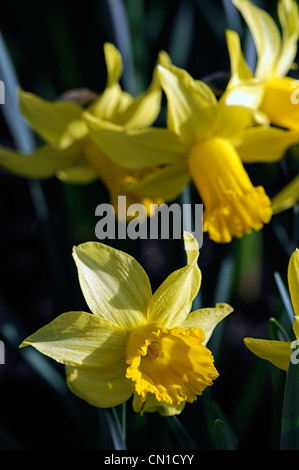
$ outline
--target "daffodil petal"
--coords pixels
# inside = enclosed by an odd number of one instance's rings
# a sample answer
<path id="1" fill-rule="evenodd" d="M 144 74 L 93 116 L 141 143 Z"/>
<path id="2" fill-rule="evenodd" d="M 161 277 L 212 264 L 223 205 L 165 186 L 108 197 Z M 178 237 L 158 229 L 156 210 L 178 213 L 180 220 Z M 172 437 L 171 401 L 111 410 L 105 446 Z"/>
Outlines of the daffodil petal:
<path id="1" fill-rule="evenodd" d="M 213 308 L 203 308 L 192 312 L 188 315 L 186 319 L 181 325 L 182 328 L 187 329 L 193 326 L 200 328 L 205 332 L 205 336 L 206 338 L 203 344 L 206 345 L 210 338 L 215 328 L 218 324 L 220 322 L 231 313 L 233 309 L 230 305 L 223 303 L 219 303 Z"/>
<path id="2" fill-rule="evenodd" d="M 133 401 L 133 410 L 138 413 L 142 416 L 144 412 L 151 412 L 149 413 L 158 412 L 162 416 L 171 416 L 180 414 L 183 410 L 187 402 L 182 402 L 178 405 L 171 405 L 165 402 L 161 402 L 156 399 L 154 394 L 148 393 L 145 401 L 143 401 L 141 396 L 134 392 Z"/>
<path id="3" fill-rule="evenodd" d="M 157 118 L 159 114 L 161 103 L 162 90 L 158 88 L 154 88 L 149 90 L 146 92 L 139 95 L 129 104 L 124 112 L 118 116 L 114 122 L 127 128 L 138 129 L 146 127 L 152 125 Z"/>
<path id="4" fill-rule="evenodd" d="M 73 146 L 64 150 L 60 150 L 47 145 L 39 148 L 35 151 L 29 154 L 25 154 L 15 151 L 0 147 L 0 166 L 11 172 L 23 177 L 40 179 L 52 177 L 59 171 L 68 169 L 68 168 L 81 162 L 83 158 L 79 147 Z"/>
<path id="5" fill-rule="evenodd" d="M 56 174 L 57 178 L 66 183 L 77 184 L 87 184 L 92 182 L 98 179 L 98 174 L 87 164 L 81 161 L 81 163 L 59 171 Z"/>
<path id="6" fill-rule="evenodd" d="M 299 35 L 299 13 L 296 1 L 290 0 L 280 0 L 278 3 L 278 15 L 282 29 L 282 43 L 280 55 L 276 64 L 275 70 L 275 74 L 280 77 L 285 76 L 292 67 L 297 53 L 297 43 Z"/>
<path id="7" fill-rule="evenodd" d="M 147 275 L 142 267 L 134 258 L 127 254 L 106 245 L 96 242 L 87 242 L 73 248 L 73 255 L 78 271 L 80 285 L 86 301 L 91 311 L 100 318 L 103 318 L 126 330 L 134 328 L 145 322 L 147 306 L 149 300 L 151 296 L 151 286 Z"/>
<path id="8" fill-rule="evenodd" d="M 20 109 L 23 115 L 30 124 L 33 129 L 49 144 L 60 149 L 64 149 L 68 147 L 76 141 L 84 137 L 87 133 L 87 127 L 85 123 L 81 118 L 82 114 L 82 110 L 79 106 L 72 102 L 62 101 L 49 102 L 31 93 L 19 90 L 19 99 Z"/>
<path id="9" fill-rule="evenodd" d="M 123 331 L 104 319 L 85 312 L 66 312 L 55 319 L 47 325 L 43 327 L 27 338 L 23 341 L 20 347 L 31 346 L 60 363 L 67 365 L 93 367 L 108 366 L 125 356 L 126 344 L 126 335 Z"/>
<path id="10" fill-rule="evenodd" d="M 244 342 L 247 348 L 253 353 L 260 358 L 266 360 L 270 362 L 277 367 L 281 369 L 286 371 L 288 368 L 292 351 L 290 342 L 286 342 L 273 340 L 268 340 L 249 338 L 244 338 Z"/>
<path id="11" fill-rule="evenodd" d="M 134 391 L 134 386 L 133 382 L 125 377 L 126 365 L 123 361 L 119 361 L 108 367 L 89 368 L 81 367 L 80 368 L 68 366 L 66 367 L 67 383 L 71 391 L 76 395 L 96 407 L 104 408 L 116 406 L 125 402 L 131 397 Z"/>
<path id="12" fill-rule="evenodd" d="M 171 63 L 170 57 L 168 55 L 165 51 L 161 51 L 158 56 L 157 62 L 154 69 L 152 80 L 147 90 L 134 98 L 131 101 L 123 112 L 119 114 L 113 122 L 124 126 L 128 129 L 130 128 L 141 129 L 149 126 L 153 124 L 159 115 L 161 104 L 162 91 L 160 83 L 157 76 L 157 65 L 166 65 Z"/>
<path id="13" fill-rule="evenodd" d="M 271 73 L 272 73 L 274 65 L 280 52 L 281 40 L 278 28 L 270 15 L 262 9 L 257 7 L 247 0 L 232 0 L 234 5 L 237 7 L 243 16 L 252 34 L 257 51 L 258 59 L 256 69 L 256 76 L 260 78 L 268 78 Z"/>
<path id="14" fill-rule="evenodd" d="M 104 45 L 104 53 L 107 70 L 107 85 L 108 87 L 115 83 L 119 81 L 123 71 L 123 66 L 121 54 L 118 50 L 112 43 L 106 42 Z"/>
<path id="15" fill-rule="evenodd" d="M 175 134 L 180 135 L 183 140 L 187 142 L 193 142 L 199 139 L 208 137 L 213 132 L 213 125 L 217 115 L 217 100 L 210 87 L 203 82 L 194 80 L 186 70 L 173 66 L 158 66 L 158 72 L 162 87 L 166 93 L 168 105 L 168 114 L 167 116 L 168 126 Z"/>
<path id="16" fill-rule="evenodd" d="M 299 200 L 299 174 L 294 179 L 273 197 L 272 202 L 272 208 L 274 215 L 288 209 L 296 205 Z"/>
<path id="17" fill-rule="evenodd" d="M 255 122 L 255 111 L 252 109 L 244 106 L 234 105 L 228 105 L 222 100 L 220 100 L 219 105 L 219 110 L 217 122 L 217 129 L 216 131 L 217 137 L 221 137 L 225 138 L 230 139 L 237 135 L 245 129 L 251 127 Z"/>
<path id="18" fill-rule="evenodd" d="M 294 309 L 295 315 L 299 317 L 299 249 L 297 248 L 291 255 L 288 267 L 288 281 L 292 304 Z"/>
<path id="19" fill-rule="evenodd" d="M 268 126 L 259 126 L 247 129 L 240 134 L 234 141 L 234 144 L 241 159 L 244 163 L 265 162 L 274 162 L 280 160 L 284 155 L 287 149 L 299 142 L 299 133 L 294 131 L 288 131 Z"/>
<path id="20" fill-rule="evenodd" d="M 232 85 L 238 84 L 240 80 L 248 80 L 253 78 L 253 75 L 247 63 L 246 62 L 241 49 L 240 38 L 237 32 L 230 30 L 226 30 L 226 39 L 228 51 L 230 59 L 231 76 L 230 83 Z"/>
<path id="21" fill-rule="evenodd" d="M 293 330 L 297 339 L 299 339 L 299 316 L 297 315 L 296 314 L 293 325 Z"/>
<path id="22" fill-rule="evenodd" d="M 101 119 L 117 123 L 119 119 L 131 104 L 133 101 L 133 97 L 121 89 L 120 85 L 117 82 L 106 88 L 103 92 L 87 109 L 90 114 Z"/>
<path id="23" fill-rule="evenodd" d="M 201 273 L 198 266 L 197 261 L 199 253 L 196 239 L 189 233 L 185 231 L 184 236 L 185 248 L 187 256 L 187 266 L 177 270 L 170 274 L 153 295 L 148 306 L 148 322 L 157 323 L 169 328 L 180 325 L 186 318 L 191 309 L 192 303 L 199 290 L 201 281 Z"/>
<path id="24" fill-rule="evenodd" d="M 186 160 L 181 160 L 183 161 L 176 162 L 151 173 L 147 175 L 136 183 L 124 186 L 124 190 L 129 193 L 133 193 L 141 197 L 154 198 L 158 198 L 169 201 L 176 199 L 181 194 L 183 190 L 190 182 L 190 173 L 187 166 Z"/>
<path id="25" fill-rule="evenodd" d="M 141 130 L 125 129 L 123 127 L 98 119 L 87 113 L 84 115 L 89 127 L 90 135 L 94 142 L 105 154 L 119 165 L 125 168 L 137 169 L 171 163 L 180 159 L 187 153 L 188 147 L 181 142 L 178 136 L 177 136 L 167 129 L 161 128 L 149 128 Z"/>

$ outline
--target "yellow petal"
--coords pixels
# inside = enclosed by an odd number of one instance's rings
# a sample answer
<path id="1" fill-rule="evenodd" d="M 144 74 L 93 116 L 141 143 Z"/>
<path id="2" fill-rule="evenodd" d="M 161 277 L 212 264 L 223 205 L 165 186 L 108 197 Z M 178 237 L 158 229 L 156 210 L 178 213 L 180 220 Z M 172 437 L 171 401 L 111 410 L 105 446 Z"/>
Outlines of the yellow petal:
<path id="1" fill-rule="evenodd" d="M 280 160 L 284 155 L 287 149 L 299 142 L 299 133 L 276 128 L 268 126 L 259 126 L 251 128 L 245 130 L 234 140 L 234 144 L 242 161 L 245 163 L 264 162 L 274 162 Z"/>
<path id="2" fill-rule="evenodd" d="M 237 135 L 249 127 L 255 124 L 255 111 L 251 109 L 244 106 L 232 105 L 227 105 L 224 100 L 221 99 L 219 103 L 219 110 L 218 117 L 216 125 L 215 134 L 217 137 L 221 137 L 229 139 L 233 139 Z"/>
<path id="3" fill-rule="evenodd" d="M 253 78 L 253 74 L 245 60 L 241 48 L 240 42 L 240 38 L 237 32 L 230 30 L 226 30 L 226 39 L 228 51 L 230 59 L 231 76 L 230 83 L 231 86 L 238 84 L 240 80 L 249 80 Z"/>
<path id="4" fill-rule="evenodd" d="M 197 261 L 199 254 L 197 240 L 190 234 L 185 231 L 184 236 L 185 248 L 187 256 L 187 265 L 169 275 L 153 295 L 149 303 L 148 310 L 148 321 L 154 323 L 158 323 L 169 328 L 180 325 L 185 320 L 187 315 L 190 311 L 193 301 L 199 290 L 201 281 L 201 273 L 198 267 Z"/>
<path id="5" fill-rule="evenodd" d="M 257 356 L 270 362 L 277 367 L 281 369 L 286 371 L 288 368 L 292 351 L 291 344 L 290 342 L 276 341 L 272 340 L 268 340 L 249 338 L 244 338 L 244 342 L 248 349 Z"/>
<path id="6" fill-rule="evenodd" d="M 163 128 L 149 128 L 141 130 L 125 129 L 120 126 L 112 124 L 96 118 L 85 112 L 84 117 L 88 123 L 90 135 L 94 142 L 105 154 L 119 165 L 125 168 L 135 169 L 155 166 L 170 163 L 181 159 L 187 153 L 187 147 L 180 141 L 179 137 L 168 130 Z"/>
<path id="7" fill-rule="evenodd" d="M 185 160 L 174 163 L 148 174 L 143 178 L 133 184 L 127 185 L 123 189 L 130 194 L 135 194 L 140 197 L 157 198 L 164 200 L 171 201 L 175 199 L 179 196 L 190 181 L 190 174 Z"/>
<path id="8" fill-rule="evenodd" d="M 143 204 L 147 211 L 147 215 L 151 215 L 151 204 L 158 204 L 162 202 L 160 197 L 155 198 L 155 195 L 151 201 L 151 195 L 147 193 L 147 188 L 143 191 L 138 189 L 135 191 L 131 189 L 143 178 L 145 179 L 155 173 L 156 168 L 146 168 L 142 170 L 130 170 L 122 167 L 109 158 L 89 139 L 84 146 L 84 154 L 86 159 L 90 165 L 90 169 L 105 183 L 110 195 L 110 201 L 119 219 L 126 220 L 127 216 L 127 210 L 130 205 L 135 203 L 139 203 Z M 126 196 L 126 203 L 124 209 L 119 212 L 118 203 L 118 196 Z"/>
<path id="9" fill-rule="evenodd" d="M 282 43 L 280 55 L 276 64 L 275 71 L 276 76 L 284 76 L 292 68 L 294 59 L 295 59 L 297 52 L 297 43 L 299 35 L 299 14 L 297 2 L 293 0 L 279 0 L 278 5 L 278 14 L 282 30 Z"/>
<path id="10" fill-rule="evenodd" d="M 131 397 L 134 391 L 134 386 L 132 382 L 125 377 L 125 371 L 127 366 L 122 360 L 108 367 L 88 368 L 66 366 L 67 384 L 72 392 L 79 397 L 94 406 L 104 408 L 116 406 L 125 402 Z"/>
<path id="11" fill-rule="evenodd" d="M 86 301 L 91 311 L 96 315 L 107 320 L 124 329 L 131 329 L 145 322 L 148 302 L 151 295 L 151 286 L 147 275 L 141 266 L 134 258 L 127 254 L 106 245 L 96 242 L 87 242 L 73 248 L 73 255 L 78 271 L 80 285 Z"/>
<path id="12" fill-rule="evenodd" d="M 122 58 L 120 53 L 116 47 L 112 43 L 106 42 L 104 45 L 104 54 L 106 63 L 107 71 L 107 85 L 108 87 L 112 85 L 116 82 L 118 82 L 122 74 L 123 69 Z"/>
<path id="13" fill-rule="evenodd" d="M 299 339 L 299 316 L 297 315 L 296 314 L 293 325 L 293 330 L 297 339 Z"/>
<path id="14" fill-rule="evenodd" d="M 58 179 L 66 183 L 77 184 L 87 184 L 92 182 L 99 178 L 97 174 L 87 163 L 82 162 L 78 164 L 62 170 L 58 171 L 56 175 Z"/>
<path id="15" fill-rule="evenodd" d="M 213 308 L 203 308 L 192 312 L 188 315 L 186 319 L 181 325 L 182 328 L 187 329 L 193 326 L 200 328 L 205 332 L 206 339 L 202 344 L 207 344 L 215 328 L 218 324 L 220 322 L 231 313 L 233 309 L 230 305 L 223 303 L 219 303 Z"/>
<path id="16" fill-rule="evenodd" d="M 289 289 L 294 310 L 296 316 L 299 316 L 299 249 L 296 249 L 291 256 L 288 267 L 288 279 Z"/>
<path id="17" fill-rule="evenodd" d="M 106 88 L 103 92 L 87 109 L 90 114 L 101 119 L 117 123 L 119 118 L 125 111 L 130 105 L 133 101 L 133 97 L 121 89 L 120 85 L 117 82 Z"/>
<path id="18" fill-rule="evenodd" d="M 298 175 L 287 185 L 278 193 L 273 197 L 272 202 L 272 209 L 274 214 L 281 212 L 290 208 L 296 205 L 299 200 L 299 175 Z"/>
<path id="19" fill-rule="evenodd" d="M 140 94 L 133 99 L 132 100 L 123 111 L 118 113 L 113 120 L 114 123 L 125 126 L 127 128 L 141 129 L 152 125 L 156 120 L 160 112 L 162 92 L 160 83 L 157 77 L 157 65 L 170 64 L 170 59 L 167 53 L 163 51 L 158 54 L 158 59 L 154 69 L 152 80 L 148 88 L 145 92 Z"/>
<path id="20" fill-rule="evenodd" d="M 40 179 L 52 177 L 58 172 L 62 170 L 66 170 L 75 165 L 82 163 L 82 156 L 79 147 L 73 146 L 64 150 L 60 150 L 47 145 L 39 148 L 35 151 L 29 154 L 23 154 L 17 151 L 10 150 L 0 147 L 0 166 L 11 172 L 23 177 Z"/>
<path id="21" fill-rule="evenodd" d="M 165 402 L 161 402 L 156 399 L 154 394 L 148 393 L 145 401 L 142 400 L 141 396 L 134 392 L 133 401 L 133 410 L 138 413 L 142 416 L 144 412 L 151 412 L 149 413 L 158 412 L 162 416 L 171 416 L 180 414 L 183 410 L 186 403 L 182 402 L 178 405 L 171 405 Z"/>
<path id="22" fill-rule="evenodd" d="M 126 343 L 126 334 L 108 321 L 85 312 L 66 312 L 24 340 L 20 346 L 21 348 L 30 345 L 42 353 L 54 359 L 58 362 L 67 365 L 93 367 L 108 366 L 125 357 Z"/>
<path id="23" fill-rule="evenodd" d="M 21 112 L 28 121 L 33 129 L 49 144 L 60 149 L 65 149 L 75 142 L 83 138 L 87 133 L 87 127 L 85 123 L 81 118 L 82 114 L 82 109 L 74 103 L 70 102 L 62 101 L 49 102 L 31 93 L 20 90 L 19 92 L 20 108 Z"/>
<path id="24" fill-rule="evenodd" d="M 268 13 L 260 8 L 257 7 L 247 0 L 233 0 L 234 5 L 237 7 L 242 14 L 252 34 L 257 51 L 258 59 L 256 69 L 256 76 L 263 79 L 268 78 L 272 72 L 276 61 L 280 52 L 281 40 L 279 31 L 274 21 Z"/>
<path id="25" fill-rule="evenodd" d="M 158 71 L 162 87 L 166 93 L 168 106 L 168 114 L 167 116 L 168 126 L 175 134 L 180 135 L 183 140 L 187 142 L 193 142 L 196 140 L 208 137 L 212 133 L 215 120 L 217 116 L 217 101 L 215 96 L 209 86 L 202 82 L 194 80 L 185 70 L 174 66 L 169 66 L 165 67 L 159 66 Z"/>

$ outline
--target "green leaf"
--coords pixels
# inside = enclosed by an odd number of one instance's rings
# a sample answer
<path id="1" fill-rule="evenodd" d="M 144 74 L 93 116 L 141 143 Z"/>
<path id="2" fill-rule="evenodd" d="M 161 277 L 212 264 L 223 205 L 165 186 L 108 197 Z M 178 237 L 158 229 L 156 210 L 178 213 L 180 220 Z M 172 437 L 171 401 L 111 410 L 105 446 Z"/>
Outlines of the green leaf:
<path id="1" fill-rule="evenodd" d="M 294 319 L 294 312 L 290 298 L 289 294 L 287 290 L 279 273 L 275 271 L 274 276 L 283 304 L 287 313 L 292 326 Z"/>
<path id="2" fill-rule="evenodd" d="M 216 450 L 237 450 L 238 445 L 238 441 L 235 435 L 231 429 L 224 421 L 220 419 L 216 419 L 214 423 L 215 440 L 215 444 Z"/>
<path id="3" fill-rule="evenodd" d="M 282 415 L 281 436 L 281 450 L 299 450 L 299 374 L 298 351 L 294 350 L 287 373 L 286 382 Z"/>
<path id="4" fill-rule="evenodd" d="M 199 448 L 197 444 L 176 416 L 171 416 L 165 418 L 174 434 L 175 434 L 179 442 L 182 449 L 187 450 L 199 450 Z"/>

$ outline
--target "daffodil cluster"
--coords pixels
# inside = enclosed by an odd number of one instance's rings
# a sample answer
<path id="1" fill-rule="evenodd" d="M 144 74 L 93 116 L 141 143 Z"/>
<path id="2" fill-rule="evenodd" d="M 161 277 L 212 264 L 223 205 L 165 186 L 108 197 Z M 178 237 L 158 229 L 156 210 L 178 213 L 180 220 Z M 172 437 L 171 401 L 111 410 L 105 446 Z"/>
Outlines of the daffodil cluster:
<path id="1" fill-rule="evenodd" d="M 122 71 L 122 59 L 114 45 L 106 43 L 104 49 L 107 68 L 107 85 L 103 93 L 97 97 L 87 93 L 86 101 L 91 100 L 85 107 L 73 102 L 59 101 L 50 103 L 29 93 L 19 90 L 21 111 L 34 130 L 45 140 L 46 145 L 26 156 L 4 149 L 0 150 L 0 164 L 7 169 L 24 176 L 40 178 L 56 175 L 63 181 L 85 183 L 101 178 L 109 189 L 112 203 L 117 211 L 116 198 L 121 194 L 128 196 L 128 204 L 137 200 L 144 204 L 150 216 L 150 202 L 171 201 L 178 197 L 192 179 L 205 207 L 203 230 L 216 242 L 225 243 L 261 228 L 270 221 L 273 213 L 272 204 L 261 183 L 254 187 L 243 164 L 278 161 L 283 158 L 287 149 L 299 142 L 298 107 L 291 100 L 293 78 L 285 76 L 293 66 L 299 33 L 299 12 L 295 0 L 278 0 L 278 14 L 282 29 L 282 35 L 271 16 L 247 0 L 232 0 L 244 17 L 255 41 L 258 58 L 255 72 L 251 71 L 242 53 L 238 33 L 227 30 L 227 43 L 231 64 L 231 77 L 221 99 L 217 99 L 211 88 L 202 81 L 192 78 L 187 71 L 175 66 L 166 52 L 161 51 L 153 74 L 152 82 L 146 92 L 134 98 L 120 88 L 119 81 Z M 160 111 L 162 89 L 167 96 L 167 128 L 153 127 Z M 289 189 L 292 195 L 284 205 L 284 193 L 278 197 L 274 213 L 297 201 L 298 183 L 296 179 Z M 72 94 L 77 101 L 86 94 Z"/>
<path id="2" fill-rule="evenodd" d="M 0 148 L 0 165 L 12 173 L 32 178 L 44 178 L 56 176 L 64 182 L 85 184 L 100 178 L 108 188 L 112 204 L 117 208 L 117 195 L 126 195 L 128 204 L 135 201 L 141 202 L 147 209 L 147 215 L 151 217 L 150 202 L 174 201 L 192 181 L 204 205 L 203 229 L 215 243 L 228 243 L 268 224 L 274 214 L 295 204 L 299 196 L 298 176 L 271 201 L 261 182 L 252 182 L 245 168 L 247 164 L 277 162 L 285 156 L 287 150 L 299 143 L 299 108 L 292 102 L 293 78 L 287 77 L 295 59 L 299 34 L 299 12 L 296 0 L 278 0 L 278 15 L 282 33 L 270 15 L 247 0 L 232 0 L 250 29 L 257 51 L 256 70 L 251 70 L 243 55 L 240 36 L 234 31 L 226 30 L 227 45 L 231 67 L 231 76 L 222 95 L 219 99 L 208 84 L 191 76 L 188 71 L 175 65 L 165 51 L 161 51 L 154 68 L 150 85 L 145 92 L 135 98 L 123 90 L 119 84 L 123 65 L 119 51 L 110 42 L 103 45 L 107 71 L 107 84 L 100 96 L 87 90 L 72 91 L 53 103 L 19 89 L 20 110 L 32 128 L 45 141 L 42 146 L 28 156 L 6 148 Z M 157 411 L 164 416 L 179 414 L 187 403 L 192 403 L 219 376 L 208 343 L 216 325 L 232 312 L 232 307 L 225 303 L 192 311 L 192 306 L 201 284 L 201 272 L 198 266 L 198 244 L 190 232 L 183 235 L 188 264 L 170 275 L 153 294 L 147 273 L 132 256 L 101 243 L 86 242 L 73 249 L 73 257 L 77 267 L 80 285 L 90 312 L 72 311 L 64 313 L 23 341 L 21 347 L 32 346 L 42 353 L 65 365 L 68 386 L 74 393 L 94 406 L 112 407 L 125 402 L 133 396 L 133 409 L 140 413 Z M 288 343 L 246 338 L 244 343 L 251 351 L 285 370 L 288 366 L 292 350 Z M 299 335 L 298 316 L 299 263 L 298 249 L 291 258 L 289 268 L 289 282 L 295 312 L 293 329 L 296 339 Z M 162 128 L 155 125 L 160 112 L 163 92 L 166 99 L 166 123 Z"/>

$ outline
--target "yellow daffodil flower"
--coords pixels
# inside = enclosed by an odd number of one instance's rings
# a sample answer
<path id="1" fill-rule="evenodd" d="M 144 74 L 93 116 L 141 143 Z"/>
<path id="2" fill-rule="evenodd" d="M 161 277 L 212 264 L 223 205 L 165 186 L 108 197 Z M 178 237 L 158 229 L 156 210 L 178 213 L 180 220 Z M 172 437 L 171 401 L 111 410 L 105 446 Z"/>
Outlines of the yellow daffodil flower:
<path id="1" fill-rule="evenodd" d="M 142 172 L 126 169 L 109 159 L 99 147 L 94 145 L 88 134 L 88 128 L 82 114 L 87 108 L 89 113 L 106 121 L 116 123 L 122 127 L 130 129 L 147 127 L 155 121 L 160 111 L 161 97 L 162 92 L 155 70 L 148 90 L 135 98 L 121 89 L 119 82 L 123 67 L 121 55 L 114 45 L 105 42 L 104 51 L 107 69 L 107 82 L 105 90 L 95 99 L 95 94 L 86 90 L 76 91 L 66 94 L 65 98 L 54 102 L 47 101 L 31 93 L 19 90 L 20 110 L 32 128 L 47 144 L 30 154 L 24 154 L 0 147 L 0 165 L 6 169 L 18 175 L 33 178 L 46 178 L 56 175 L 59 179 L 70 183 L 85 184 L 99 178 L 103 181 L 109 190 L 112 202 L 117 210 L 116 202 L 118 194 L 125 195 L 124 185 L 129 185 L 137 181 L 143 175 L 154 171 L 154 167 L 144 168 Z M 127 195 L 127 203 L 143 202 L 147 208 L 150 204 L 136 193 Z M 157 63 L 169 63 L 169 57 L 162 51 L 159 55 Z M 92 100 L 86 107 L 82 107 L 82 97 L 84 102 Z"/>
<path id="2" fill-rule="evenodd" d="M 237 7 L 242 14 L 251 32 L 257 50 L 257 63 L 254 73 L 250 69 L 243 56 L 240 45 L 240 39 L 237 33 L 231 30 L 227 30 L 227 42 L 231 64 L 231 77 L 225 95 L 228 104 L 241 104 L 258 108 L 267 115 L 272 124 L 285 128 L 298 131 L 299 127 L 298 82 L 286 75 L 294 66 L 293 62 L 296 56 L 299 33 L 299 14 L 297 2 L 293 0 L 278 0 L 278 15 L 282 31 L 282 36 L 277 25 L 268 13 L 247 0 L 232 0 L 233 4 Z"/>
<path id="3" fill-rule="evenodd" d="M 68 311 L 24 340 L 20 347 L 31 345 L 44 354 L 66 365 L 67 384 L 73 393 L 97 407 L 111 407 L 121 404 L 134 395 L 133 405 L 135 412 L 158 411 L 163 415 L 180 414 L 186 402 L 193 402 L 218 376 L 211 353 L 206 344 L 217 324 L 234 310 L 227 304 L 217 304 L 215 308 L 205 308 L 189 313 L 201 283 L 201 273 L 198 267 L 198 244 L 191 234 L 184 232 L 184 239 L 187 261 L 186 266 L 170 274 L 157 290 L 152 294 L 149 278 L 139 263 L 132 257 L 118 250 L 97 242 L 88 242 L 73 248 L 73 256 L 78 270 L 79 282 L 88 306 L 92 313 Z"/>
<path id="4" fill-rule="evenodd" d="M 289 367 L 291 356 L 294 351 L 294 342 L 270 340 L 248 338 L 244 338 L 245 344 L 249 350 L 259 357 L 269 361 L 274 365 L 279 368 L 286 371 Z M 296 338 L 299 339 L 299 250 L 297 248 L 290 258 L 288 269 L 288 282 L 291 299 L 295 315 L 293 325 L 293 331 Z"/>
<path id="5" fill-rule="evenodd" d="M 255 111 L 242 106 L 228 106 L 223 99 L 218 102 L 212 90 L 204 83 L 193 79 L 185 70 L 171 65 L 158 67 L 158 75 L 168 100 L 168 128 L 149 128 L 142 130 L 126 130 L 114 124 L 104 122 L 86 112 L 85 117 L 95 144 L 101 146 L 107 155 L 116 162 L 120 162 L 128 168 L 136 169 L 152 165 L 162 165 L 160 170 L 147 176 L 126 190 L 139 193 L 151 198 L 158 197 L 169 201 L 179 196 L 192 177 L 202 199 L 205 209 L 203 230 L 208 232 L 211 239 L 217 242 L 230 242 L 233 237 L 240 237 L 253 229 L 259 230 L 270 221 L 272 214 L 271 203 L 262 186 L 254 187 L 242 163 L 278 161 L 283 156 L 287 148 L 299 139 L 299 133 L 255 125 Z"/>

